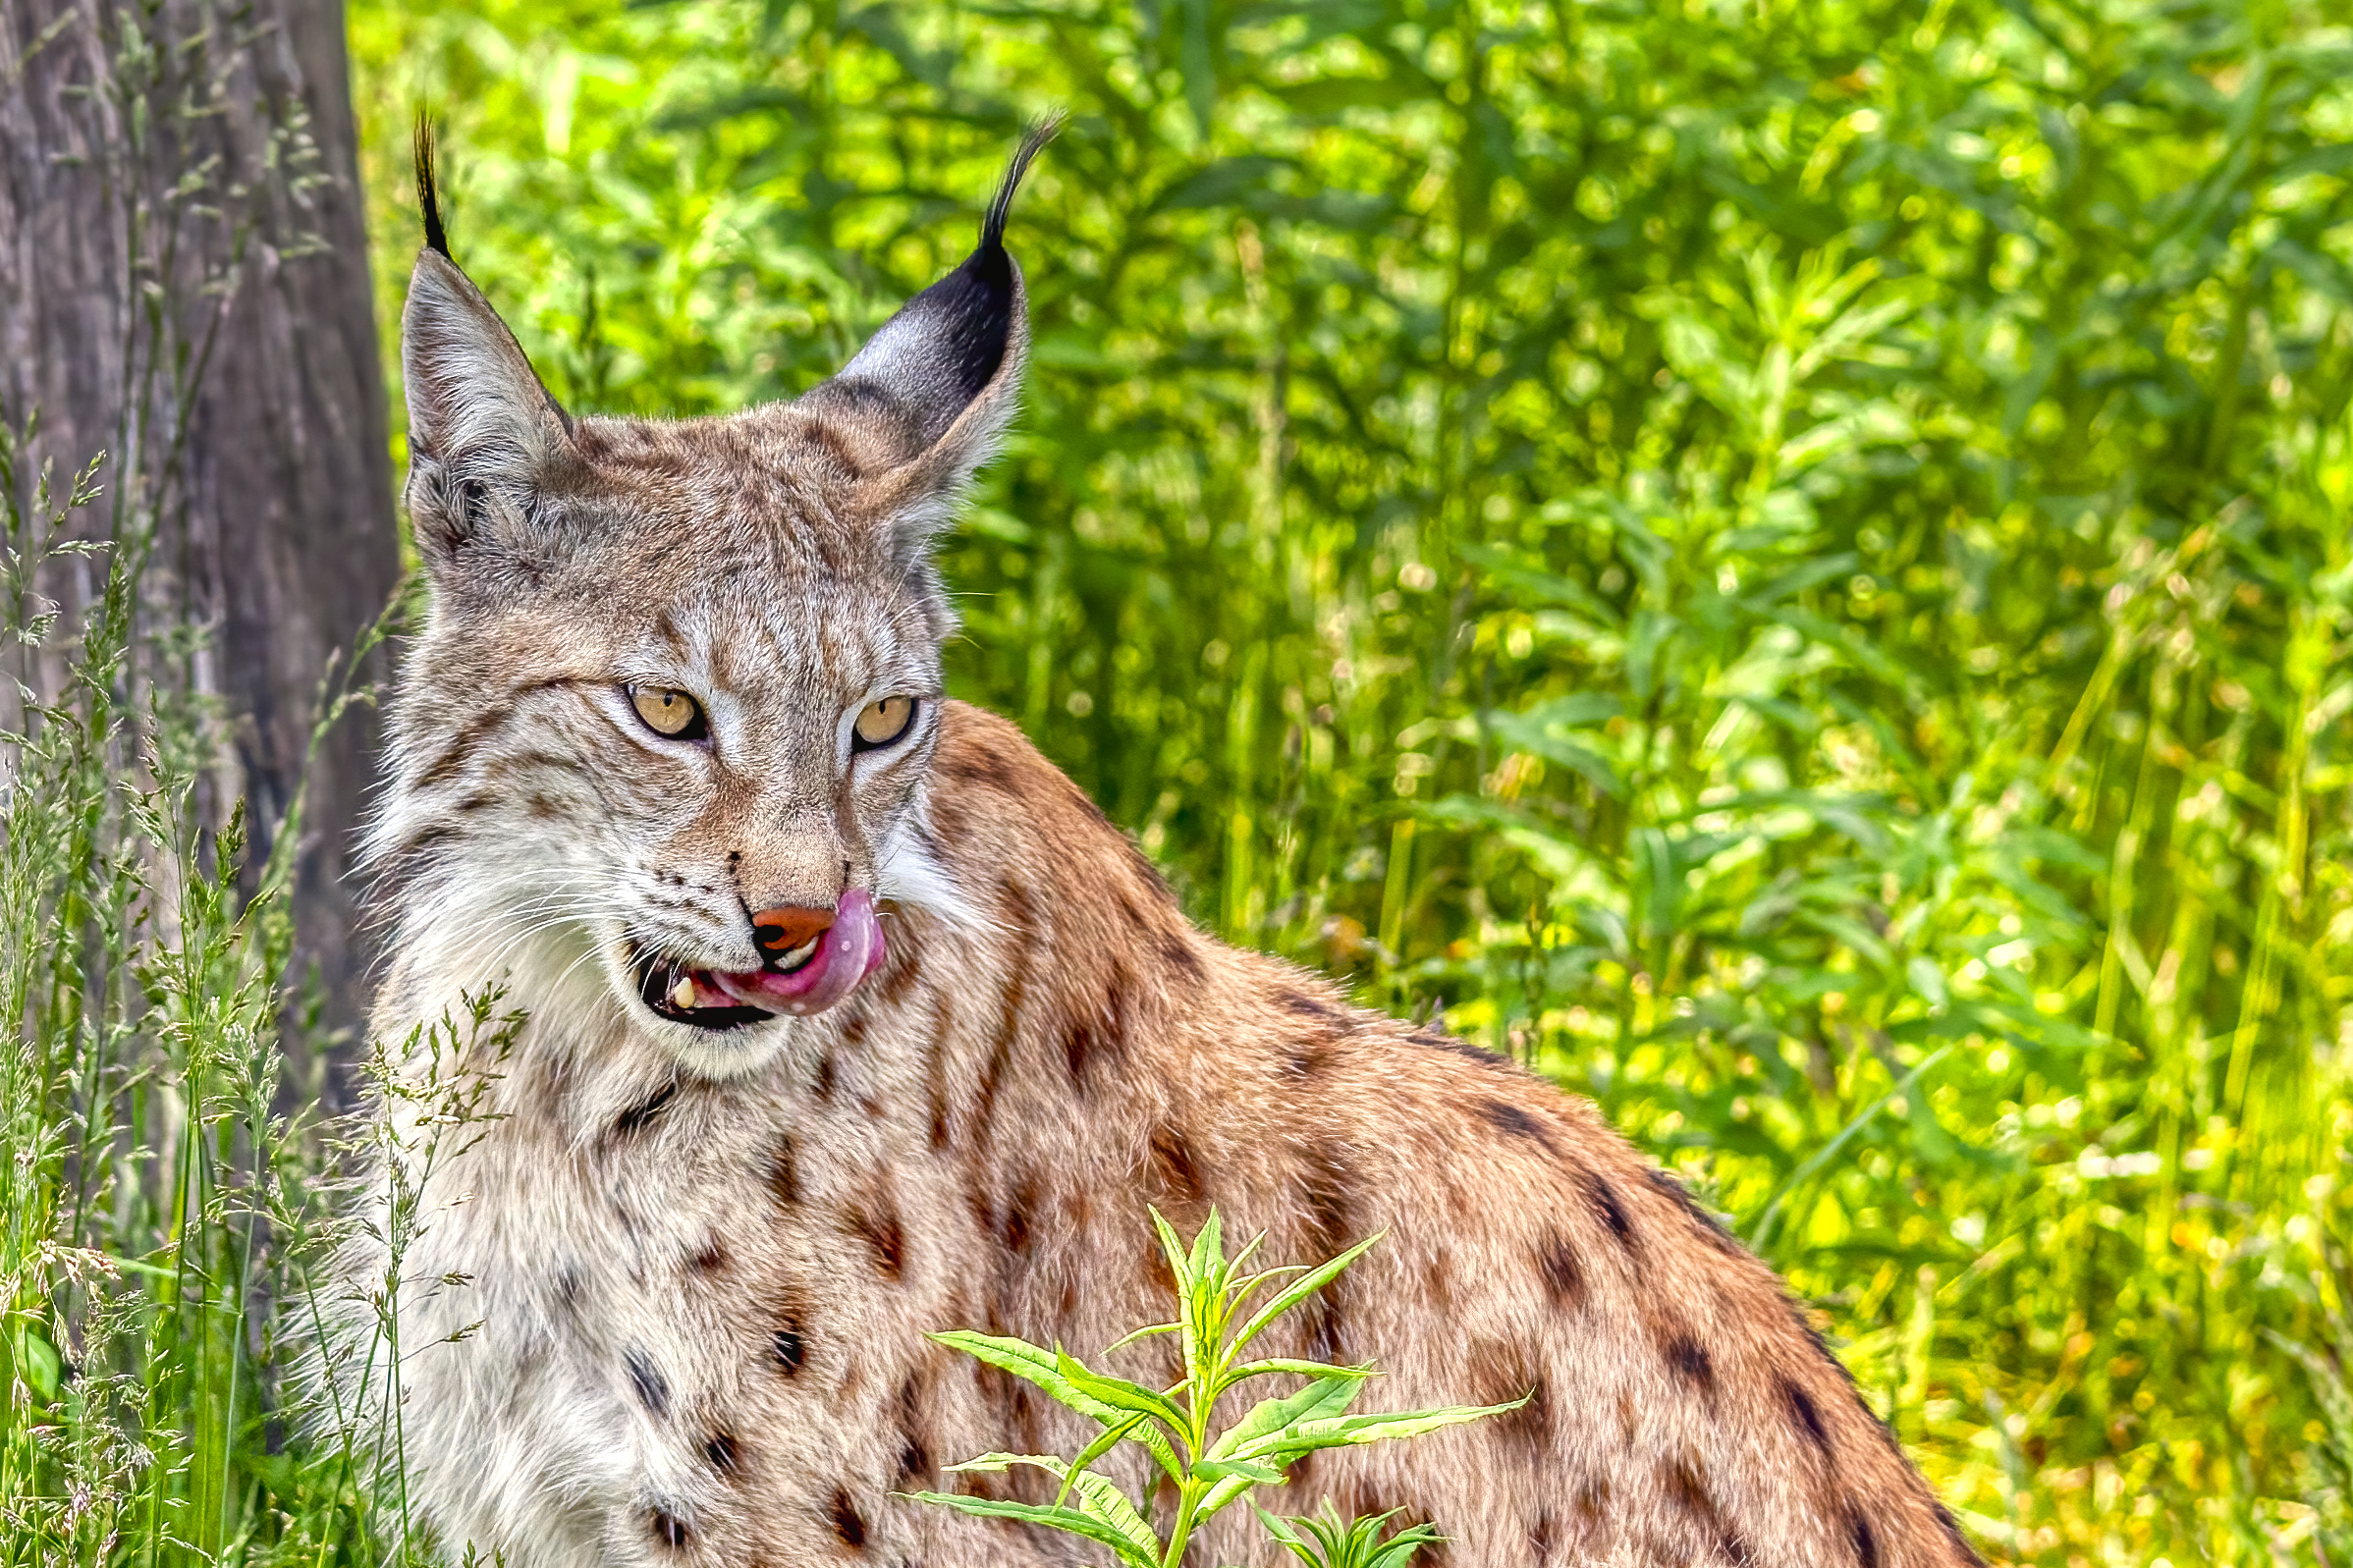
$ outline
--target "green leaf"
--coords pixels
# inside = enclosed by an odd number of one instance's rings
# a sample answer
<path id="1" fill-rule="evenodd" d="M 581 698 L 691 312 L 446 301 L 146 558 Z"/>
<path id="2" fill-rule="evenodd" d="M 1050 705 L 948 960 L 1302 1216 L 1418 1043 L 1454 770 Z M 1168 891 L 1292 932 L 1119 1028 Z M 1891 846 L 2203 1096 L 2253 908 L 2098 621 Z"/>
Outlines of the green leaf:
<path id="1" fill-rule="evenodd" d="M 1385 1237 L 1383 1230 L 1303 1274 L 1263 1305 L 1231 1341 L 1231 1350 L 1237 1353 L 1269 1325 L 1279 1316 L 1305 1301 Z"/>
<path id="2" fill-rule="evenodd" d="M 1203 1458 L 1195 1462 L 1194 1473 L 1197 1477 L 1218 1481 L 1238 1478 L 1261 1484 L 1281 1485 L 1285 1478 L 1279 1468 L 1254 1460 L 1222 1460 Z"/>
<path id="3" fill-rule="evenodd" d="M 1125 1493 L 1109 1478 L 1093 1473 L 1074 1472 L 1069 1480 L 1082 1494 L 1086 1512 L 1121 1533 L 1149 1561 L 1157 1561 L 1161 1554 L 1161 1543 L 1148 1523 Z"/>
<path id="4" fill-rule="evenodd" d="M 1463 1424 L 1515 1410 L 1528 1403 L 1526 1398 L 1489 1407 L 1454 1407 L 1406 1413 L 1365 1415 L 1301 1421 L 1244 1443 L 1231 1455 L 1235 1458 L 1291 1457 L 1317 1450 L 1414 1436 L 1449 1426 Z"/>
<path id="5" fill-rule="evenodd" d="M 20 1327 L 15 1336 L 15 1359 L 18 1372 L 28 1387 L 43 1404 L 56 1399 L 63 1380 L 63 1360 L 42 1327 L 36 1324 L 27 1323 Z"/>
<path id="6" fill-rule="evenodd" d="M 1273 1358 L 1245 1364 L 1232 1370 L 1230 1377 L 1235 1382 L 1259 1376 L 1280 1375 L 1293 1375 L 1311 1378 L 1340 1377 L 1366 1379 L 1376 1375 L 1376 1368 L 1370 1363 L 1360 1367 L 1349 1368 L 1291 1358 Z"/>
<path id="7" fill-rule="evenodd" d="M 1059 1475 L 1064 1463 L 1058 1456 L 1017 1454 L 1007 1452 L 990 1452 L 960 1463 L 943 1466 L 945 1473 L 1002 1474 L 1013 1465 L 1026 1465 L 1051 1471 Z"/>
<path id="8" fill-rule="evenodd" d="M 941 1505 L 973 1517 L 1011 1519 L 1077 1535 L 1113 1549 L 1127 1568 L 1159 1568 L 1156 1552 L 1139 1546 L 1113 1524 L 1078 1509 L 931 1492 L 901 1493 L 911 1500 Z"/>
<path id="9" fill-rule="evenodd" d="M 1166 189 L 1148 210 L 1156 213 L 1187 209 L 1217 207 L 1231 203 L 1247 192 L 1264 188 L 1270 174 L 1290 166 L 1290 160 L 1263 155 L 1244 155 L 1209 164 Z"/>
<path id="10" fill-rule="evenodd" d="M 1166 1395 L 1131 1380 L 1095 1374 L 1060 1349 L 1056 1350 L 1056 1371 L 1079 1393 L 1123 1412 L 1161 1420 L 1178 1434 L 1190 1431 L 1190 1421 L 1185 1411 Z"/>
<path id="11" fill-rule="evenodd" d="M 1121 1441 L 1127 1439 L 1137 1426 L 1149 1419 L 1140 1414 L 1118 1426 L 1108 1428 L 1070 1463 L 1062 1489 L 1055 1498 L 1057 1505 L 1065 1501 L 1076 1478 Z"/>
<path id="12" fill-rule="evenodd" d="M 961 1351 L 1038 1386 L 1064 1405 L 1109 1428 L 1125 1422 L 1129 1413 L 1078 1389 L 1060 1371 L 1054 1354 L 1016 1338 L 999 1338 L 962 1329 L 928 1334 L 934 1341 Z M 1130 1436 L 1146 1448 L 1171 1479 L 1181 1484 L 1183 1472 L 1176 1451 L 1164 1434 L 1147 1423 Z"/>
<path id="13" fill-rule="evenodd" d="M 1350 1371 L 1320 1378 L 1288 1395 L 1263 1399 L 1211 1444 L 1206 1457 L 1225 1460 L 1243 1453 L 1245 1447 L 1301 1422 L 1327 1420 L 1340 1416 L 1362 1388 L 1363 1373 Z"/>
<path id="14" fill-rule="evenodd" d="M 1132 1330 L 1107 1345 L 1103 1351 L 1105 1355 L 1147 1337 L 1161 1334 L 1180 1332 L 1182 1328 L 1181 1323 L 1171 1323 L 1149 1325 Z"/>

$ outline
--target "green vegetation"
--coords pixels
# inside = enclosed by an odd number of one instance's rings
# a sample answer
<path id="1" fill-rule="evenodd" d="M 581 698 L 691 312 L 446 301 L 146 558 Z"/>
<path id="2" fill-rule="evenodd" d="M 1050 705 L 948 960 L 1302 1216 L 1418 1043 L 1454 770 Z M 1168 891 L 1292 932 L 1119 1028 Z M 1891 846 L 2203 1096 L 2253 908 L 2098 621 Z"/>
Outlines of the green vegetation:
<path id="1" fill-rule="evenodd" d="M 2353 444 L 2353 43 L 2318 4 L 1827 1 L 1790 7 L 1364 0 L 596 6 L 498 0 L 462 12 L 367 0 L 353 23 L 388 313 L 414 232 L 399 166 L 410 106 L 430 103 L 447 127 L 456 249 L 573 406 L 687 414 L 797 392 L 831 369 L 899 298 L 958 260 L 1020 119 L 1053 103 L 1074 114 L 1014 213 L 1039 331 L 1028 415 L 946 563 L 968 622 L 951 665 L 962 693 L 1012 715 L 1169 868 L 1193 911 L 1231 938 L 1336 968 L 1376 1003 L 1427 1011 L 1557 1077 L 1691 1178 L 1812 1302 L 1851 1369 L 1990 1554 L 2031 1563 L 2265 1562 L 2307 1553 L 2346 1447 L 2289 1342 L 2330 1361 L 2342 1300 L 2343 1016 L 2353 946 L 2343 658 Z"/>
<path id="2" fill-rule="evenodd" d="M 2342 1562 L 2353 1549 L 2344 1006 L 2353 967 L 2347 603 L 2353 592 L 2353 40 L 2318 3 L 1821 0 L 1809 5 L 1160 0 L 1102 6 L 490 0 L 464 10 L 366 0 L 350 14 L 388 342 L 410 248 L 406 128 L 418 101 L 444 122 L 455 249 L 575 408 L 695 413 L 799 391 L 836 365 L 896 301 L 958 258 L 1017 125 L 1049 104 L 1074 112 L 1014 214 L 1038 319 L 1029 414 L 946 560 L 968 622 L 951 663 L 961 692 L 1014 716 L 1169 869 L 1193 912 L 1231 937 L 1336 969 L 1374 1003 L 1429 1013 L 1594 1097 L 1777 1264 L 1989 1556 L 2036 1565 Z M 198 637 L 137 617 L 141 476 L 101 468 L 96 498 L 65 476 L 6 516 L 10 669 L 49 705 L 8 704 L 0 851 L 0 988 L 16 1036 L 0 1068 L 1 1563 L 373 1561 L 345 1413 L 289 1406 L 323 1151 L 276 1052 L 287 946 L 280 903 L 233 897 L 235 844 L 186 828 L 208 717 L 163 698 Z M 114 513 L 83 610 L 60 619 L 29 586 L 80 496 Z"/>
<path id="3" fill-rule="evenodd" d="M 350 1423 L 338 1409 L 303 1410 L 288 1379 L 317 1307 L 301 1265 L 323 1245 L 319 1132 L 277 1109 L 282 1094 L 315 1100 L 317 1086 L 294 1084 L 279 1049 L 279 1017 L 290 995 L 291 923 L 283 900 L 301 821 L 298 800 L 251 898 L 239 890 L 243 819 L 199 835 L 192 800 L 205 760 L 205 716 L 155 677 L 193 643 L 185 628 L 138 634 L 139 583 L 155 519 L 137 475 L 100 461 L 77 476 L 19 474 L 24 438 L 0 426 L 0 614 L 17 710 L 0 735 L 8 766 L 0 809 L 0 1003 L 16 1034 L 0 1069 L 0 1564 L 372 1562 Z M 75 555 L 86 559 L 98 591 L 79 618 L 42 599 L 34 583 Z M 90 548 L 77 513 L 110 506 L 113 549 Z M 321 709 L 331 723 L 346 700 L 330 686 Z"/>
<path id="4" fill-rule="evenodd" d="M 1225 1255 L 1222 1220 L 1214 1209 L 1189 1248 L 1156 1210 L 1152 1217 L 1176 1284 L 1179 1318 L 1128 1333 L 1105 1352 L 1149 1336 L 1176 1334 L 1181 1347 L 1182 1377 L 1163 1391 L 1091 1370 L 1064 1350 L 964 1330 L 935 1333 L 936 1340 L 1034 1385 L 1104 1430 L 1076 1458 L 992 1453 L 947 1468 L 954 1473 L 1002 1474 L 1014 1465 L 1042 1469 L 1062 1484 L 1051 1504 L 927 1491 L 914 1497 L 977 1517 L 1014 1519 L 1073 1535 L 1110 1550 L 1124 1568 L 1179 1568 L 1194 1533 L 1258 1487 L 1284 1485 L 1290 1465 L 1320 1450 L 1403 1438 L 1515 1409 L 1521 1404 L 1367 1415 L 1346 1413 L 1377 1370 L 1284 1358 L 1242 1360 L 1249 1343 L 1286 1313 L 1304 1303 L 1379 1241 L 1376 1236 L 1312 1269 L 1279 1269 L 1246 1275 L 1240 1271 L 1264 1237 L 1252 1240 L 1231 1261 Z M 1441 1539 L 1426 1526 L 1403 1530 L 1373 1551 L 1372 1541 L 1388 1515 L 1344 1523 L 1301 1520 L 1323 1557 L 1286 1523 L 1258 1510 L 1270 1533 L 1305 1561 L 1323 1568 L 1400 1566 L 1419 1545 Z M 1138 1446 L 1174 1487 L 1175 1507 L 1165 1541 L 1115 1480 L 1091 1468 L 1123 1442 Z M 1211 1430 L 1218 1401 L 1242 1383 L 1268 1377 L 1304 1378 L 1304 1386 L 1260 1400 L 1221 1433 Z M 1264 1301 L 1251 1301 L 1262 1288 L 1280 1285 Z"/>

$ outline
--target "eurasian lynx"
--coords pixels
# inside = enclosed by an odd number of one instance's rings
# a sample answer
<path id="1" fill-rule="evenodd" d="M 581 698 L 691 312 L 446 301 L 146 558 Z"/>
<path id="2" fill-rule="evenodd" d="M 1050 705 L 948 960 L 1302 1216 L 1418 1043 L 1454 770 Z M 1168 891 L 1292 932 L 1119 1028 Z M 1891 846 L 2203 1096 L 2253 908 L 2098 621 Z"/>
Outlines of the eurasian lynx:
<path id="1" fill-rule="evenodd" d="M 1273 1352 L 1381 1363 L 1369 1409 L 1532 1399 L 1515 1414 L 1402 1445 L 1317 1456 L 1285 1496 L 1436 1520 L 1454 1564 L 1930 1565 L 1977 1559 L 1772 1275 L 1580 1101 L 1464 1043 L 1351 1007 L 1325 980 L 1196 932 L 1148 862 L 1007 722 L 943 699 L 939 648 L 954 620 L 929 549 L 1014 409 L 1027 347 L 1024 285 L 1001 232 L 1034 136 L 1017 155 L 966 262 L 905 305 L 834 379 L 793 402 L 677 424 L 569 416 L 429 224 L 404 315 L 412 518 L 431 597 L 393 709 L 390 781 L 370 841 L 396 942 L 374 1027 L 396 1041 L 495 986 L 528 1017 L 502 1062 L 481 1064 L 488 1121 L 423 1180 L 427 1223 L 405 1260 L 403 1417 L 410 1506 L 454 1554 L 468 1541 L 512 1564 L 1043 1564 L 1088 1560 L 1062 1539 L 899 1500 L 986 1449 L 1075 1452 L 1091 1435 L 1056 1405 L 922 1337 L 963 1325 L 1089 1351 L 1170 1307 L 1146 1206 L 1190 1228 L 1216 1204 L 1235 1235 L 1267 1231 L 1269 1262 L 1315 1262 L 1379 1229 L 1389 1234 Z M 1238 1509 L 1198 1543 L 1198 1563 L 1272 1563 L 1275 1551 Z M 1162 1376 L 1166 1339 L 1113 1357 L 1136 1378 Z M 382 1277 L 382 1248 L 355 1248 L 354 1279 Z"/>

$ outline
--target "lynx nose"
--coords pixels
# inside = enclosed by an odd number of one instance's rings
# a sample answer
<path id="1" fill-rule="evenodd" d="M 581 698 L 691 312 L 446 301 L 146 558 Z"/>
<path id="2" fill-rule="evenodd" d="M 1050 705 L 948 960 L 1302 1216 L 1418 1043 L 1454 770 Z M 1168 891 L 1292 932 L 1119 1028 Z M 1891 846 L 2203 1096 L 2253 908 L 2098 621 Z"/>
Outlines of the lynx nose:
<path id="1" fill-rule="evenodd" d="M 753 939 L 764 957 L 772 961 L 804 946 L 834 925 L 836 915 L 834 910 L 797 906 L 778 906 L 752 915 Z"/>

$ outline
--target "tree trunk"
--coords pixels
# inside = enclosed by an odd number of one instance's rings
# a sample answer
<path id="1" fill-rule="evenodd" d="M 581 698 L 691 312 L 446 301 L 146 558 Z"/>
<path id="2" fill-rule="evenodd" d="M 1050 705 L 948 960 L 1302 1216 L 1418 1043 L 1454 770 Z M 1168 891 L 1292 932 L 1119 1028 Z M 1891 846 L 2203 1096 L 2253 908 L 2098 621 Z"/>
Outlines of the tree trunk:
<path id="1" fill-rule="evenodd" d="M 399 575 L 381 378 L 371 310 L 341 6 L 326 0 L 0 0 L 0 418 L 40 420 L 31 455 L 66 471 L 107 451 L 105 518 L 119 547 L 152 541 L 141 592 L 142 682 L 166 698 L 194 695 L 212 716 L 199 796 L 214 827 L 238 797 L 246 800 L 250 867 L 258 867 L 301 779 L 323 678 L 384 608 Z M 362 975 L 348 870 L 372 746 L 363 707 L 328 733 L 310 769 L 295 891 L 298 970 L 316 964 L 332 1025 L 358 1019 Z M 101 566 L 42 585 L 72 619 L 104 579 Z"/>

